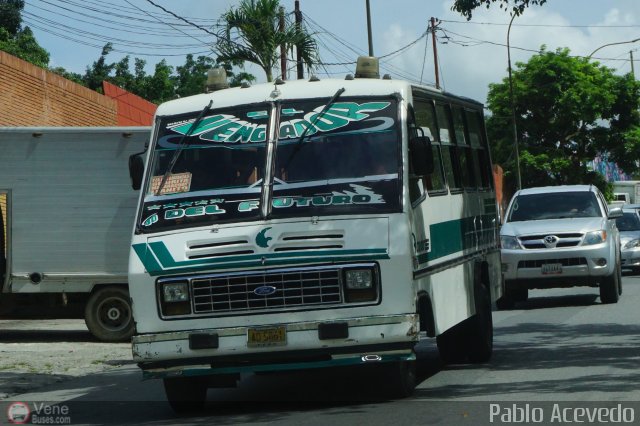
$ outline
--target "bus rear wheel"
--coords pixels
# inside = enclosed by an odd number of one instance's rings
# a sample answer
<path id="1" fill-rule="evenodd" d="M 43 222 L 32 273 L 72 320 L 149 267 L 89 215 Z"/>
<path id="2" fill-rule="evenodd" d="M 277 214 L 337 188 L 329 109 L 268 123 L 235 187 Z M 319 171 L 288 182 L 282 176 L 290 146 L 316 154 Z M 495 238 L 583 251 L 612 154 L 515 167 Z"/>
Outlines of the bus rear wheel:
<path id="1" fill-rule="evenodd" d="M 437 345 L 442 361 L 448 364 L 462 363 L 468 361 L 472 363 L 485 363 L 491 358 L 493 350 L 493 327 L 491 301 L 488 288 L 479 284 L 475 286 L 475 302 L 476 314 L 453 327 L 437 337 Z"/>

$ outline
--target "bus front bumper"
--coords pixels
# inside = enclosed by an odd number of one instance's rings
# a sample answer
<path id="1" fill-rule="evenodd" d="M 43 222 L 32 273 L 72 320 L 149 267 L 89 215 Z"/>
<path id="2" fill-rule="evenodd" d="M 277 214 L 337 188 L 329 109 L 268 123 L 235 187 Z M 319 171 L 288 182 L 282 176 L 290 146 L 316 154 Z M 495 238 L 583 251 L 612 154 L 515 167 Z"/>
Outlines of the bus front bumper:
<path id="1" fill-rule="evenodd" d="M 416 359 L 412 349 L 419 340 L 418 315 L 397 315 L 391 316 L 370 317 L 327 322 L 318 321 L 253 327 L 240 327 L 159 333 L 134 336 L 132 340 L 133 359 L 143 371 L 145 378 L 155 378 L 189 376 L 319 368 Z M 256 331 L 265 333 L 265 342 L 261 336 L 258 342 L 250 342 Z"/>

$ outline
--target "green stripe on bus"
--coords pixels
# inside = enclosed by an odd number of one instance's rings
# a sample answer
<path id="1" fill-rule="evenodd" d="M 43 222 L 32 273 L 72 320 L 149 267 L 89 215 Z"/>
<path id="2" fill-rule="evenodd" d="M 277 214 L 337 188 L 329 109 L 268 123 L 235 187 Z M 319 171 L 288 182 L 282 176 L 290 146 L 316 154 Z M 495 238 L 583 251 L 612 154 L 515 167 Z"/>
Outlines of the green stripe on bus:
<path id="1" fill-rule="evenodd" d="M 148 245 L 144 244 L 134 245 L 134 250 L 151 276 L 158 275 L 163 272 L 179 273 L 209 270 L 234 268 L 241 267 L 270 266 L 277 265 L 279 266 L 303 262 L 308 263 L 315 263 L 337 261 L 356 261 L 390 259 L 386 249 L 336 250 L 324 250 L 312 252 L 301 252 L 271 253 L 237 256 L 230 256 L 223 258 L 180 261 L 175 260 L 163 242 L 155 242 Z"/>

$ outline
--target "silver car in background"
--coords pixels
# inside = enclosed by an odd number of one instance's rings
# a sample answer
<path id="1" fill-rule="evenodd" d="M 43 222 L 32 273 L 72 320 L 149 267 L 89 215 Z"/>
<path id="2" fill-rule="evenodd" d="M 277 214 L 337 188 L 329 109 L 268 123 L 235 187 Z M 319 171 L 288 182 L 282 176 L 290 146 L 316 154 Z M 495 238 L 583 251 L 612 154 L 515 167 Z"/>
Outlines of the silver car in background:
<path id="1" fill-rule="evenodd" d="M 621 291 L 620 236 L 614 220 L 623 214 L 620 208 L 608 209 L 605 198 L 594 185 L 567 185 L 563 186 L 530 188 L 517 191 L 507 209 L 504 222 L 500 232 L 502 261 L 505 287 L 505 295 L 498 303 L 498 308 L 511 308 L 515 302 L 528 300 L 528 289 L 543 289 L 559 287 L 587 286 L 598 287 L 602 303 L 617 303 Z"/>
<path id="2" fill-rule="evenodd" d="M 616 224 L 620 233 L 621 253 L 621 265 L 623 269 L 631 269 L 635 274 L 640 273 L 640 219 L 639 210 L 633 206 L 623 206 L 623 215 L 616 219 Z"/>

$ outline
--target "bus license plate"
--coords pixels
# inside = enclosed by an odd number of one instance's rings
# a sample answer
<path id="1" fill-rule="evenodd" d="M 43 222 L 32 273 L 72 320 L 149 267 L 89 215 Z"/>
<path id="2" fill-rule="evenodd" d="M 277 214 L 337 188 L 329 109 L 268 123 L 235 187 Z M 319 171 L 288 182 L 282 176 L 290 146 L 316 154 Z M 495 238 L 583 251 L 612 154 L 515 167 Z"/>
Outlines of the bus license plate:
<path id="1" fill-rule="evenodd" d="M 255 328 L 248 328 L 248 347 L 257 347 L 280 346 L 286 345 L 286 330 L 285 326 L 279 326 L 275 327 Z"/>
<path id="2" fill-rule="evenodd" d="M 547 274 L 562 274 L 562 264 L 560 263 L 552 263 L 548 264 L 544 264 L 541 266 L 541 270 L 542 274 L 546 275 Z"/>

